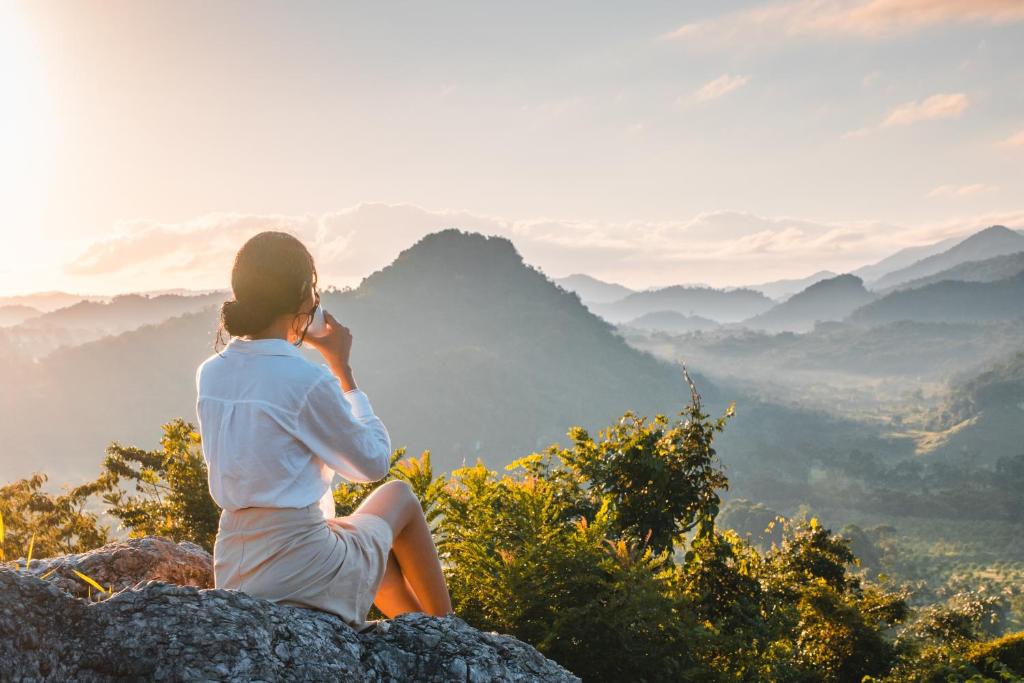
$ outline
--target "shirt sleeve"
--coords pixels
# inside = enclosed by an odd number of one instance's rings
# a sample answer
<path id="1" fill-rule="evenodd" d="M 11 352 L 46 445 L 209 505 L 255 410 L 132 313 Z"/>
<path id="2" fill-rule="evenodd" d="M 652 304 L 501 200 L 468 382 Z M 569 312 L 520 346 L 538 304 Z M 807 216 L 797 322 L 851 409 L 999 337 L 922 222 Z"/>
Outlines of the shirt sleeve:
<path id="1" fill-rule="evenodd" d="M 384 423 L 374 414 L 368 398 L 363 391 L 356 389 L 343 393 L 337 379 L 332 375 L 326 373 L 309 391 L 297 415 L 297 437 L 333 470 L 350 481 L 362 483 L 376 481 L 384 477 L 390 469 L 391 441 Z"/>

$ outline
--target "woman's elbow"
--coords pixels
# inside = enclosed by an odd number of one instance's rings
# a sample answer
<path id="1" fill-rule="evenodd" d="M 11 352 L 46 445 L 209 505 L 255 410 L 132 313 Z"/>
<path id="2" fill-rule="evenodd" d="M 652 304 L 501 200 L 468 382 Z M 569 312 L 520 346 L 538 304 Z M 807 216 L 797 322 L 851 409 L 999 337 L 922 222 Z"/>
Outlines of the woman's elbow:
<path id="1" fill-rule="evenodd" d="M 386 477 L 390 470 L 391 466 L 391 452 L 390 443 L 385 442 L 380 444 L 375 451 L 376 457 L 372 459 L 372 464 L 368 469 L 366 474 L 370 479 L 370 481 L 378 481 Z"/>

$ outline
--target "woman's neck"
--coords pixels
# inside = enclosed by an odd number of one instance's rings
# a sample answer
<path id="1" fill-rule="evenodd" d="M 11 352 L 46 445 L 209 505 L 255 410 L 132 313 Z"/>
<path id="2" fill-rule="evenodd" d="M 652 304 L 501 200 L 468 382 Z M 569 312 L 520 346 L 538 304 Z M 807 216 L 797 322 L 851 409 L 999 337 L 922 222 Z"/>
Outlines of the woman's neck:
<path id="1" fill-rule="evenodd" d="M 265 329 L 258 334 L 248 335 L 249 340 L 278 338 L 291 342 L 290 335 L 291 330 L 290 325 L 295 316 L 291 315 L 281 316 L 272 323 Z"/>

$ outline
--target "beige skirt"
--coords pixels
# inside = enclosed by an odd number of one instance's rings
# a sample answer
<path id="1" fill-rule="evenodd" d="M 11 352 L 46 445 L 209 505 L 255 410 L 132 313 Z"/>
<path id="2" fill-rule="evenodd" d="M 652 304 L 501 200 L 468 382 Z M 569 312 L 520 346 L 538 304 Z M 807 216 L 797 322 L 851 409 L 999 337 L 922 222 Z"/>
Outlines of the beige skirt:
<path id="1" fill-rule="evenodd" d="M 369 513 L 359 513 L 326 521 L 317 502 L 303 508 L 262 508 L 254 507 L 222 512 L 214 547 L 214 575 L 216 588 L 235 589 L 278 603 L 333 612 L 358 631 L 367 626 L 366 617 L 382 580 L 393 539 L 390 525 L 382 518 Z"/>

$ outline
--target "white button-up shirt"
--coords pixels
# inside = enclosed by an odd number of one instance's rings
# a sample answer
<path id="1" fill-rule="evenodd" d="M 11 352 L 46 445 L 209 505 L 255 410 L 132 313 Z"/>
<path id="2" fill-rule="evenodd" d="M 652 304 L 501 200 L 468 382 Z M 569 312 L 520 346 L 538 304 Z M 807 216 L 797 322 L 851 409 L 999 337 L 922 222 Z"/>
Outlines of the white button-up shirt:
<path id="1" fill-rule="evenodd" d="M 339 381 L 325 365 L 312 364 L 287 340 L 276 338 L 250 340 L 234 336 L 221 353 L 212 355 L 196 369 L 197 411 L 204 458 L 208 467 L 210 495 L 221 508 L 232 510 L 247 507 L 304 507 L 318 501 L 327 518 L 335 516 L 330 486 L 335 472 L 354 482 L 376 481 L 388 473 L 391 450 L 390 437 L 383 423 L 373 412 L 366 394 L 358 389 L 342 392 Z"/>

